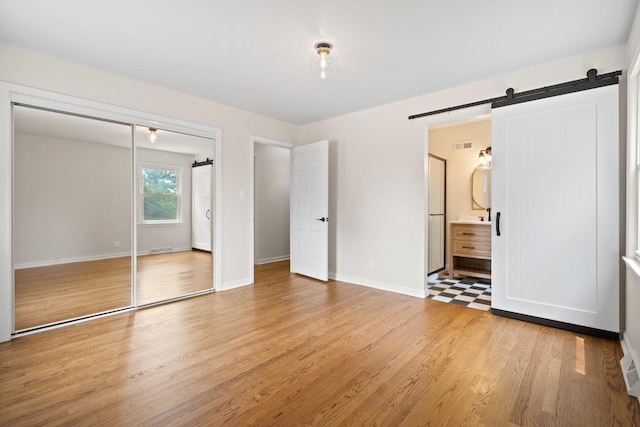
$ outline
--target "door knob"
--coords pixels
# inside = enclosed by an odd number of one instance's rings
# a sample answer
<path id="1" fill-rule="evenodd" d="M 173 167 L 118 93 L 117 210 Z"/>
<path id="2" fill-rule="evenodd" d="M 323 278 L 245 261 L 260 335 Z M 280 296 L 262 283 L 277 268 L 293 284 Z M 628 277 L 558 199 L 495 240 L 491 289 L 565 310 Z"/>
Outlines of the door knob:
<path id="1" fill-rule="evenodd" d="M 322 217 L 322 218 L 315 219 L 322 222 L 326 222 L 324 221 L 328 222 L 329 220 L 329 218 Z"/>
<path id="2" fill-rule="evenodd" d="M 209 215 L 210 209 L 206 209 L 208 210 L 205 212 L 205 215 L 206 219 L 210 220 L 208 219 L 210 219 Z"/>

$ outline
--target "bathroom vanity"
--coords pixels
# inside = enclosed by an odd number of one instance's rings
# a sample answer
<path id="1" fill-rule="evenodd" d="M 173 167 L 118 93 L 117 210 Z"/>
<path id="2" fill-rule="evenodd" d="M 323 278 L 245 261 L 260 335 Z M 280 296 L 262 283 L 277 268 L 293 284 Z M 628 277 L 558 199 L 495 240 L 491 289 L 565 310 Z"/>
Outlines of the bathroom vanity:
<path id="1" fill-rule="evenodd" d="M 452 278 L 455 274 L 460 275 L 471 276 L 480 278 L 491 279 L 491 222 L 483 221 L 468 221 L 458 220 L 449 222 L 450 229 L 449 236 L 449 277 Z"/>

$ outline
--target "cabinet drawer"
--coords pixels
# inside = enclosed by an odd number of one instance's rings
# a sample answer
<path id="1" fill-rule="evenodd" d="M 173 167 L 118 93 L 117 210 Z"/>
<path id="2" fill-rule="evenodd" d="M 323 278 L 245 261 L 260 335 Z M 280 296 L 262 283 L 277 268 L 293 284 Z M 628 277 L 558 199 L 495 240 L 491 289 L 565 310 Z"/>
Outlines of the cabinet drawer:
<path id="1" fill-rule="evenodd" d="M 483 226 L 485 225 L 461 224 L 456 224 L 453 228 L 453 239 L 468 240 L 466 239 L 476 240 L 491 241 L 491 225 Z"/>
<path id="2" fill-rule="evenodd" d="M 458 240 L 454 239 L 453 242 L 452 254 L 456 256 L 463 256 L 476 257 L 491 258 L 491 241 L 480 241 Z"/>

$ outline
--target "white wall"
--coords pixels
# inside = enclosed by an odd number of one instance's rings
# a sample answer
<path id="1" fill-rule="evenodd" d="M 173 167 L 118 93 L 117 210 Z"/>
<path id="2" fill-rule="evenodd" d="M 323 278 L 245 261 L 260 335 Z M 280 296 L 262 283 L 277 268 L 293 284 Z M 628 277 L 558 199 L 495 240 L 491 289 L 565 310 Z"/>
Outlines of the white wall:
<path id="1" fill-rule="evenodd" d="M 16 133 L 14 155 L 15 180 L 14 184 L 15 216 L 15 231 L 14 262 L 17 268 L 22 268 L 131 255 L 131 150 L 115 146 L 83 141 L 78 141 L 20 133 Z M 191 165 L 195 156 L 140 148 L 137 153 L 138 163 L 169 165 L 182 167 L 182 216 L 183 220 L 181 224 L 138 225 L 138 254 L 148 254 L 151 248 L 171 248 L 175 250 L 191 249 Z"/>
<path id="2" fill-rule="evenodd" d="M 290 156 L 291 152 L 289 149 L 256 143 L 254 152 L 255 162 L 255 184 L 254 188 L 255 206 L 255 263 L 259 264 L 288 259 L 290 254 L 289 250 L 290 214 L 289 204 L 290 190 Z"/>
<path id="3" fill-rule="evenodd" d="M 625 45 L 501 76 L 328 120 L 300 127 L 299 140 L 302 144 L 324 139 L 331 140 L 330 251 L 330 273 L 339 279 L 414 295 L 424 295 L 425 275 L 425 197 L 424 184 L 425 134 L 427 126 L 471 118 L 469 111 L 447 114 L 409 121 L 409 115 L 503 95 L 508 87 L 513 87 L 517 92 L 585 77 L 587 69 L 596 68 L 602 73 L 626 68 Z M 370 260 L 374 260 L 374 268 L 370 268 Z"/>
<path id="4" fill-rule="evenodd" d="M 18 133 L 15 138 L 14 160 L 15 164 L 14 196 L 15 200 L 15 233 L 14 262 L 19 268 L 126 255 L 131 252 L 130 209 L 131 194 L 130 189 L 131 150 L 114 146 Z M 120 247 L 114 247 L 114 241 L 120 241 Z"/>

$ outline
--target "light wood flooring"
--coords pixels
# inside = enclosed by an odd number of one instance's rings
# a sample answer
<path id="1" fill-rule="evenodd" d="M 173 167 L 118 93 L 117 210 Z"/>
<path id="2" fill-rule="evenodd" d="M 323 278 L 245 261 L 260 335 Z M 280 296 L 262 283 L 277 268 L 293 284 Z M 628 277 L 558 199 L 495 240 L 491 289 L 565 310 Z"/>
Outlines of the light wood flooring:
<path id="1" fill-rule="evenodd" d="M 15 270 L 15 329 L 21 330 L 47 324 L 131 306 L 131 257 L 121 257 L 94 261 L 81 262 Z M 213 262 L 211 253 L 199 251 L 180 252 L 141 256 L 137 257 L 137 305 L 155 302 L 206 289 L 211 289 L 213 285 Z"/>
<path id="2" fill-rule="evenodd" d="M 22 337 L 0 345 L 0 425 L 217 426 L 297 426 L 301 425 L 430 426 L 640 426 L 639 402 L 626 394 L 618 360 L 623 356 L 619 343 L 491 315 L 486 312 L 333 281 L 325 283 L 290 274 L 286 262 L 257 267 L 255 285 L 119 314 Z"/>

